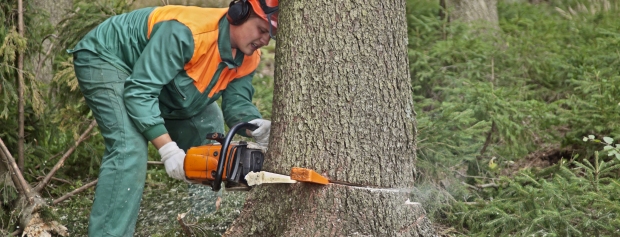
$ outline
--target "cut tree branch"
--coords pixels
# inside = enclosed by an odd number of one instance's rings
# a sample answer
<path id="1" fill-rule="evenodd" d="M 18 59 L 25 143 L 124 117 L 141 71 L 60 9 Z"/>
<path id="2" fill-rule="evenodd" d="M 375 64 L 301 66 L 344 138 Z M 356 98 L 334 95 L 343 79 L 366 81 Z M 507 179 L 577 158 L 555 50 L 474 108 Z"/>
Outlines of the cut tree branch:
<path id="1" fill-rule="evenodd" d="M 88 189 L 89 188 L 96 185 L 98 181 L 99 180 L 95 180 L 91 182 L 66 194 L 61 197 L 57 199 L 53 200 L 53 205 L 55 205 L 71 197 L 72 196 L 81 192 Z"/>
<path id="2" fill-rule="evenodd" d="M 182 213 L 177 215 L 177 220 L 181 227 L 183 231 L 186 236 L 193 236 L 192 232 L 185 222 L 183 220 L 184 216 L 185 218 L 186 213 Z"/>
<path id="3" fill-rule="evenodd" d="M 15 160 L 11 154 L 0 137 L 0 153 L 4 159 L 8 164 L 8 169 L 11 174 L 11 177 L 16 187 L 19 194 L 27 199 L 30 204 L 33 204 L 33 200 L 34 202 L 32 191 L 29 184 L 27 183 L 22 174 Z"/>
<path id="4" fill-rule="evenodd" d="M 79 138 L 72 147 L 67 150 L 52 169 L 41 182 L 39 182 L 37 186 L 33 189 L 37 192 L 41 192 L 41 191 L 50 181 L 56 172 L 64 165 L 64 161 L 72 154 L 79 145 L 79 144 L 85 140 L 90 137 L 90 133 L 92 130 L 97 124 L 95 120 L 92 120 L 88 128 L 83 132 Z"/>

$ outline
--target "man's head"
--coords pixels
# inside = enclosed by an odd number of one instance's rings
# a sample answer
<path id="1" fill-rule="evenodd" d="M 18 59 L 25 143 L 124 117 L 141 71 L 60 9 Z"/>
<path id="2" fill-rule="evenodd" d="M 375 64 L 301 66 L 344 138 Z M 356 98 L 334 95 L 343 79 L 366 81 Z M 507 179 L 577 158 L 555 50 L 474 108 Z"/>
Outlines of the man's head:
<path id="1" fill-rule="evenodd" d="M 228 20 L 231 24 L 230 31 L 232 47 L 240 50 L 247 55 L 251 55 L 257 49 L 268 44 L 270 37 L 275 39 L 275 35 L 277 31 L 278 17 L 278 0 L 235 0 L 231 2 L 227 16 Z"/>

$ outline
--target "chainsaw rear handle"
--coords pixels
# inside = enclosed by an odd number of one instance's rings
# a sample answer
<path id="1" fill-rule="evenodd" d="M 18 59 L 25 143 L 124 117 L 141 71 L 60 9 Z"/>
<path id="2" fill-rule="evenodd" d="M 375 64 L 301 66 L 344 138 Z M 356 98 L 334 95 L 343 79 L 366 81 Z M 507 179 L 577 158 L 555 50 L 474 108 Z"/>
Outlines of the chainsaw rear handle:
<path id="1" fill-rule="evenodd" d="M 223 177 L 224 167 L 235 167 L 224 163 L 237 162 L 237 159 L 227 159 L 228 154 L 228 148 L 234 136 L 239 129 L 245 128 L 250 130 L 254 130 L 258 128 L 258 126 L 254 124 L 248 123 L 240 123 L 232 127 L 221 143 L 220 159 L 219 159 L 215 177 L 212 183 L 212 191 L 219 191 L 221 188 L 221 184 Z M 232 172 L 229 169 L 227 173 Z M 215 138 L 216 136 L 212 136 Z"/>

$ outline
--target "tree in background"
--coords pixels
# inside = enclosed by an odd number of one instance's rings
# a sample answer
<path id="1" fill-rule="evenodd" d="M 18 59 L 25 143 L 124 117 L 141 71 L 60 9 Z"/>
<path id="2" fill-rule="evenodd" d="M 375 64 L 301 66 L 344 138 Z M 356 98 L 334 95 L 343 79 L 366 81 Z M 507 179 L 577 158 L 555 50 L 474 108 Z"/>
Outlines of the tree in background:
<path id="1" fill-rule="evenodd" d="M 264 170 L 286 174 L 294 167 L 312 168 L 337 183 L 326 186 L 308 184 L 257 186 L 247 201 L 244 210 L 225 235 L 230 236 L 349 236 L 353 235 L 374 236 L 431 236 L 434 231 L 420 203 L 410 201 L 415 175 L 415 113 L 412 101 L 406 54 L 407 36 L 405 16 L 405 0 L 376 0 L 360 2 L 339 0 L 328 3 L 316 0 L 298 0 L 280 2 L 280 26 L 276 51 L 276 62 L 272 133 Z"/>
<path id="2" fill-rule="evenodd" d="M 498 28 L 497 0 L 477 0 L 473 1 L 469 0 L 440 0 L 443 7 L 448 10 L 449 17 L 450 21 L 473 22 L 486 22 L 494 28 Z"/>

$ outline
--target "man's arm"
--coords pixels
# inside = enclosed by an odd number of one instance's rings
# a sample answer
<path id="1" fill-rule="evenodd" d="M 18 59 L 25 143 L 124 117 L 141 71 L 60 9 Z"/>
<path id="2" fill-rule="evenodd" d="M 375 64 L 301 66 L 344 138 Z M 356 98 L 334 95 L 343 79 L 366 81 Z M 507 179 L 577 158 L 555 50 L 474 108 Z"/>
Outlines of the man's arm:
<path id="1" fill-rule="evenodd" d="M 254 73 L 234 80 L 233 80 L 224 91 L 222 95 L 222 110 L 226 124 L 230 127 L 242 122 L 248 122 L 252 120 L 262 118 L 261 114 L 252 102 L 252 98 L 254 93 L 254 89 L 252 85 L 252 80 Z M 250 132 L 246 131 L 247 132 L 239 132 L 240 135 L 250 137 L 252 136 Z"/>
<path id="2" fill-rule="evenodd" d="M 140 133 L 146 137 L 158 150 L 167 173 L 170 177 L 181 180 L 185 179 L 183 164 L 186 153 L 172 141 L 164 125 L 164 121 L 161 115 L 158 98 L 164 85 L 169 84 L 179 72 L 184 69 L 184 65 L 190 60 L 193 54 L 194 44 L 191 31 L 184 25 L 176 21 L 165 21 L 155 25 L 150 36 L 149 42 L 134 65 L 132 73 L 125 83 L 124 98 L 127 113 Z"/>
<path id="3" fill-rule="evenodd" d="M 150 141 L 155 145 L 164 142 L 170 142 L 169 136 L 160 137 L 167 133 L 161 113 L 159 109 L 159 102 L 158 98 L 163 86 L 169 83 L 180 71 L 184 69 L 184 65 L 190 60 L 193 54 L 194 44 L 191 31 L 184 25 L 176 21 L 166 21 L 156 24 L 153 28 L 148 44 L 144 49 L 140 57 L 134 65 L 132 73 L 125 84 L 124 98 L 128 113 L 134 124 L 141 133 Z"/>

